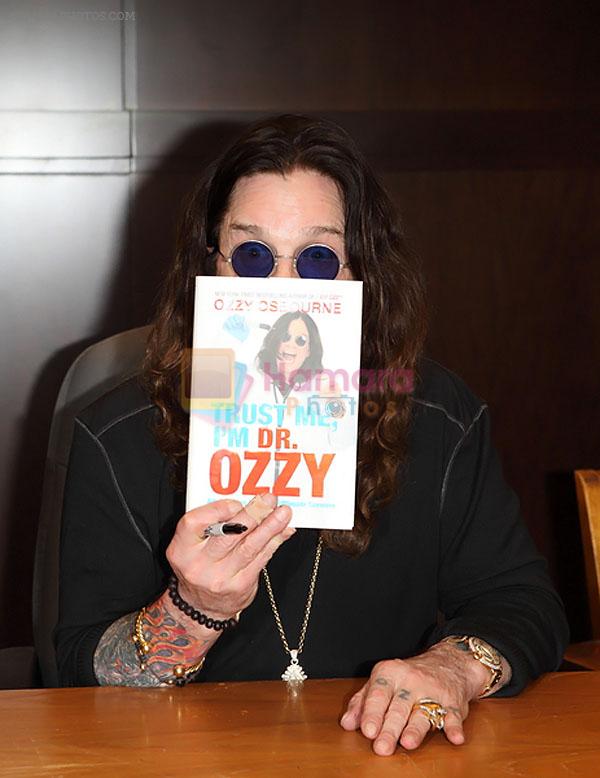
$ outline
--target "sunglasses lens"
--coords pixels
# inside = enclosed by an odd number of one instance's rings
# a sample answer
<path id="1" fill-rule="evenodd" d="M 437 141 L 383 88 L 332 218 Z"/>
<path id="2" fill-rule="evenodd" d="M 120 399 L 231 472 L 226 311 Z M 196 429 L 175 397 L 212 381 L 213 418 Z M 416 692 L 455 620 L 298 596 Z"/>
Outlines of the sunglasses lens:
<path id="1" fill-rule="evenodd" d="M 238 276 L 247 277 L 268 277 L 272 271 L 274 266 L 274 258 L 272 253 L 268 247 L 261 243 L 254 241 L 248 241 L 239 245 L 233 252 L 231 258 L 231 263 L 234 270 Z"/>
<path id="2" fill-rule="evenodd" d="M 302 347 L 306 345 L 307 341 L 307 339 L 303 336 L 298 336 L 295 338 L 295 342 L 298 347 Z"/>
<path id="3" fill-rule="evenodd" d="M 306 248 L 297 257 L 296 268 L 299 276 L 303 278 L 330 280 L 334 279 L 338 273 L 340 265 L 339 259 L 333 250 L 325 246 L 319 245 L 314 245 Z"/>

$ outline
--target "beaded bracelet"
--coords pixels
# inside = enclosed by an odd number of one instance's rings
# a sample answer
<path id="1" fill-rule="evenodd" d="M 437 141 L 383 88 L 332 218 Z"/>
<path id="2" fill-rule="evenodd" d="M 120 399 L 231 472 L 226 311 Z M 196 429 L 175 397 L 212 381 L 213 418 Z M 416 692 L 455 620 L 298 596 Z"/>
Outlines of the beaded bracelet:
<path id="1" fill-rule="evenodd" d="M 175 606 L 193 620 L 200 624 L 216 631 L 222 631 L 237 626 L 238 621 L 234 618 L 223 620 L 213 619 L 195 609 L 180 596 L 178 590 L 178 581 L 175 575 L 171 575 L 169 579 L 167 590 L 170 598 Z"/>

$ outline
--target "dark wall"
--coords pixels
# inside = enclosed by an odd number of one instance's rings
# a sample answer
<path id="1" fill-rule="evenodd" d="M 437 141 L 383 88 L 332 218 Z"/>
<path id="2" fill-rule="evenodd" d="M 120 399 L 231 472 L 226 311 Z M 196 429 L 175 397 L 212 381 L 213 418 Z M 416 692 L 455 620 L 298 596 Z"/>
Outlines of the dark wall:
<path id="1" fill-rule="evenodd" d="M 130 2 L 0 2 L 0 215 L 1 251 L 0 309 L 2 397 L 0 471 L 0 646 L 30 642 L 30 583 L 44 455 L 52 404 L 68 363 L 89 341 L 146 321 L 172 249 L 174 224 L 180 199 L 206 160 L 245 122 L 265 113 L 293 110 L 331 116 L 352 131 L 369 156 L 403 214 L 408 233 L 424 260 L 433 315 L 427 352 L 463 376 L 491 406 L 495 437 L 508 477 L 521 497 L 524 514 L 565 598 L 576 638 L 584 638 L 588 629 L 572 469 L 600 466 L 600 316 L 596 302 L 600 299 L 600 196 L 598 4 L 590 2 L 433 1 L 361 3 L 355 0 L 287 4 L 270 0 L 233 0 L 221 7 L 208 1 Z"/>

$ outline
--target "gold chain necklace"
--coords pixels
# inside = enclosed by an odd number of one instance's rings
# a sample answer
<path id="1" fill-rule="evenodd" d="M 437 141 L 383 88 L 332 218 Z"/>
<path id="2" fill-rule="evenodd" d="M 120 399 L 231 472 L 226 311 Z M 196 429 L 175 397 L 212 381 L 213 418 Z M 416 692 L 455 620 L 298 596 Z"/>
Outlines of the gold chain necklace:
<path id="1" fill-rule="evenodd" d="M 266 567 L 262 570 L 270 602 L 278 629 L 284 648 L 292 660 L 281 677 L 289 683 L 303 682 L 307 677 L 298 660 L 298 656 L 303 650 L 306 634 L 318 572 L 323 542 L 321 536 L 318 542 L 309 588 L 302 627 L 298 643 L 298 648 L 290 649 L 275 600 L 268 572 Z"/>

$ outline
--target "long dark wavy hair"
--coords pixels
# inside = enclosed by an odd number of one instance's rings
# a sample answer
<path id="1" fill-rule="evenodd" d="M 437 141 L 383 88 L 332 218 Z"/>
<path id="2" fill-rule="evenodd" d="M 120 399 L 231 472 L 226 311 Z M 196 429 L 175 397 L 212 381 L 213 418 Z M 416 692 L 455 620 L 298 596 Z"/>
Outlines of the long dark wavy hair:
<path id="1" fill-rule="evenodd" d="M 426 333 L 426 312 L 422 277 L 417 260 L 408 246 L 391 201 L 374 176 L 361 151 L 345 130 L 329 121 L 296 115 L 280 115 L 253 124 L 207 169 L 190 194 L 179 220 L 174 259 L 163 287 L 149 340 L 142 375 L 143 385 L 160 412 L 153 431 L 157 445 L 172 464 L 172 483 L 182 491 L 185 485 L 189 417 L 180 403 L 180 384 L 186 371 L 191 346 L 195 276 L 215 274 L 215 256 L 208 249 L 218 245 L 218 234 L 234 186 L 240 178 L 260 173 L 277 173 L 285 175 L 296 169 L 312 170 L 330 177 L 337 184 L 344 205 L 346 254 L 353 276 L 363 281 L 363 298 L 361 370 L 383 375 L 399 370 L 415 370 Z M 352 555 L 360 555 L 369 545 L 378 510 L 392 499 L 401 486 L 401 467 L 407 456 L 407 442 L 411 413 L 411 398 L 382 382 L 361 393 L 358 425 L 357 493 L 354 530 L 321 532 L 327 547 Z"/>
<path id="2" fill-rule="evenodd" d="M 309 380 L 322 369 L 323 348 L 318 328 L 311 316 L 304 312 L 287 312 L 279 317 L 265 337 L 261 348 L 257 356 L 257 366 L 260 371 L 270 377 L 283 393 L 296 385 L 301 384 Z M 291 322 L 299 319 L 303 321 L 307 329 L 309 340 L 309 354 L 299 369 L 294 371 L 290 378 L 289 384 L 278 370 L 277 353 Z"/>

